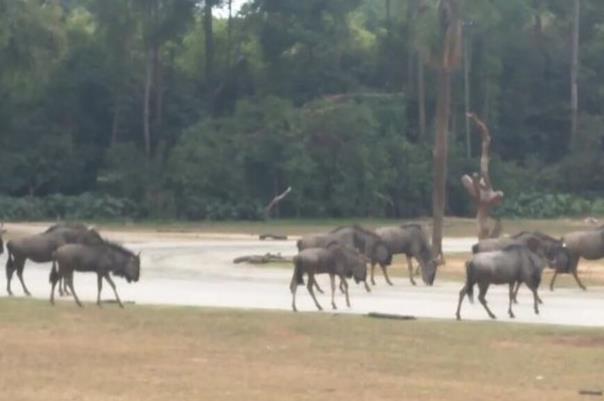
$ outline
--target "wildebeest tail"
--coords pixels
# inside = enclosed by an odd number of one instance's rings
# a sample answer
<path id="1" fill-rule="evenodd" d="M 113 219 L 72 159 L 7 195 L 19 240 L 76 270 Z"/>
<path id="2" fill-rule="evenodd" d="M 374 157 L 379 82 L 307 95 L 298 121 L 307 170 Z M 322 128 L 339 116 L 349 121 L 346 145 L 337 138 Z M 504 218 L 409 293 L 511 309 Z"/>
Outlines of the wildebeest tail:
<path id="1" fill-rule="evenodd" d="M 296 243 L 296 244 L 298 251 L 301 251 L 302 250 L 303 242 L 302 244 L 302 239 L 298 239 Z"/>
<path id="2" fill-rule="evenodd" d="M 300 285 L 304 285 L 304 281 L 303 276 L 304 273 L 302 265 L 302 261 L 299 257 L 295 256 L 293 259 L 294 266 L 294 270 L 292 278 L 290 285 L 290 290 L 293 292 L 296 286 Z"/>
<path id="3" fill-rule="evenodd" d="M 471 249 L 473 254 L 475 254 L 479 252 L 479 243 L 477 243 L 473 245 Z"/>
<path id="4" fill-rule="evenodd" d="M 470 261 L 466 262 L 466 292 L 470 302 L 473 302 L 474 298 L 473 297 L 473 291 L 474 283 L 472 275 L 473 267 L 472 263 L 473 262 Z"/>
<path id="5" fill-rule="evenodd" d="M 57 264 L 54 253 L 53 253 L 52 257 L 53 261 L 52 262 L 52 266 L 51 271 L 49 277 L 49 281 L 51 284 L 56 282 L 58 281 L 60 277 L 58 273 L 57 266 Z"/>

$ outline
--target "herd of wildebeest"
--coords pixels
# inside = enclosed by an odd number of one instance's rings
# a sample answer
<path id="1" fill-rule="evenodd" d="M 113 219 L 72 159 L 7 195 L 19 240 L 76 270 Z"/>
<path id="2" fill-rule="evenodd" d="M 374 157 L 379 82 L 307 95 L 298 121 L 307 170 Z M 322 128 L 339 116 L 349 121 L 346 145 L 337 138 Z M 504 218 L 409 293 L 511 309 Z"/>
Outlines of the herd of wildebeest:
<path id="1" fill-rule="evenodd" d="M 423 281 L 429 286 L 433 284 L 441 258 L 434 255 L 425 228 L 419 224 L 410 223 L 391 227 L 382 227 L 372 230 L 356 225 L 337 228 L 327 233 L 304 236 L 297 243 L 299 253 L 293 258 L 294 270 L 290 286 L 292 297 L 292 309 L 296 311 L 296 288 L 304 283 L 304 274 L 308 276 L 306 286 L 317 308 L 322 309 L 315 296 L 314 289 L 322 292 L 315 279 L 316 274 L 328 274 L 330 278 L 332 308 L 336 309 L 335 299 L 336 275 L 340 281 L 339 288 L 346 298 L 347 305 L 350 306 L 347 278 L 353 278 L 357 283 L 364 282 L 366 290 L 371 291 L 367 281 L 367 263 L 371 268 L 370 280 L 375 285 L 374 270 L 376 265 L 380 266 L 388 284 L 392 284 L 386 269 L 392 263 L 393 255 L 401 254 L 406 256 L 411 284 L 415 285 L 412 259 L 417 260 Z M 456 314 L 457 319 L 461 319 L 460 311 L 465 295 L 473 301 L 473 289 L 476 284 L 479 290 L 478 299 L 490 317 L 496 318 L 488 306 L 485 296 L 491 284 L 509 284 L 509 300 L 508 315 L 513 318 L 512 304 L 516 302 L 516 295 L 521 284 L 525 284 L 533 293 L 534 311 L 538 315 L 541 301 L 538 291 L 544 267 L 555 270 L 550 285 L 552 291 L 557 275 L 563 273 L 572 274 L 580 287 L 585 289 L 577 274 L 579 259 L 595 260 L 604 257 L 604 226 L 593 229 L 571 232 L 558 239 L 536 231 L 524 231 L 508 237 L 493 238 L 481 240 L 472 247 L 472 256 L 466 263 L 466 281 L 460 292 Z"/>
<path id="2" fill-rule="evenodd" d="M 52 268 L 49 279 L 51 284 L 50 302 L 54 304 L 55 287 L 59 284 L 59 295 L 68 295 L 70 291 L 78 305 L 82 307 L 73 285 L 73 271 L 90 272 L 96 272 L 98 285 L 97 304 L 101 304 L 101 294 L 103 279 L 107 281 L 113 290 L 118 304 L 123 307 L 115 286 L 110 274 L 124 278 L 129 282 L 138 281 L 140 273 L 140 255 L 135 254 L 122 246 L 105 239 L 93 228 L 80 224 L 59 223 L 50 227 L 42 233 L 7 241 L 6 245 L 7 255 L 6 269 L 7 289 L 8 295 L 13 295 L 11 288 L 11 281 L 15 270 L 25 294 L 30 295 L 23 278 L 23 270 L 28 259 L 37 263 L 52 262 Z M 5 230 L 0 226 L 0 254 L 4 253 L 4 244 L 2 238 Z"/>
<path id="3" fill-rule="evenodd" d="M 292 309 L 296 311 L 296 291 L 307 275 L 306 286 L 317 308 L 322 309 L 313 290 L 323 293 L 314 276 L 318 274 L 328 274 L 330 279 L 332 308 L 335 309 L 336 276 L 339 280 L 339 289 L 345 295 L 346 303 L 350 307 L 347 279 L 353 278 L 357 283 L 363 282 L 366 290 L 370 291 L 367 266 L 370 266 L 370 282 L 375 286 L 374 269 L 379 265 L 388 284 L 392 285 L 387 269 L 392 263 L 393 255 L 406 255 L 410 282 L 416 286 L 414 277 L 419 271 L 425 284 L 432 286 L 443 255 L 434 256 L 425 227 L 414 222 L 397 226 L 383 227 L 372 230 L 356 225 L 339 227 L 326 233 L 302 236 L 297 242 L 298 254 L 293 257 L 294 272 L 290 285 L 292 296 Z M 509 317 L 515 317 L 512 309 L 519 287 L 524 283 L 533 293 L 534 312 L 538 314 L 541 301 L 538 292 L 543 270 L 548 267 L 555 271 L 549 286 L 552 291 L 558 273 L 571 273 L 581 288 L 585 289 L 577 274 L 579 259 L 594 260 L 604 257 L 604 226 L 587 230 L 571 232 L 558 239 L 536 231 L 524 231 L 511 236 L 481 240 L 472 247 L 472 256 L 466 263 L 466 280 L 459 294 L 456 316 L 460 320 L 460 309 L 466 295 L 473 301 L 473 289 L 476 284 L 479 290 L 478 299 L 490 317 L 496 318 L 488 306 L 485 297 L 490 284 L 509 284 Z M 73 285 L 73 271 L 97 273 L 97 303 L 100 307 L 103 280 L 107 281 L 113 290 L 118 304 L 123 307 L 111 275 L 122 277 L 129 282 L 138 281 L 140 274 L 140 256 L 120 245 L 105 239 L 92 227 L 81 224 L 59 223 L 38 234 L 10 240 L 4 245 L 2 237 L 6 230 L 0 225 L 0 254 L 7 250 L 6 273 L 8 295 L 12 295 L 11 280 L 15 271 L 26 296 L 30 294 L 23 279 L 23 271 L 27 259 L 37 263 L 52 262 L 49 279 L 51 286 L 50 302 L 54 304 L 55 289 L 58 283 L 60 295 L 72 295 L 76 303 L 82 307 Z M 412 259 L 418 261 L 417 272 L 413 268 Z"/>

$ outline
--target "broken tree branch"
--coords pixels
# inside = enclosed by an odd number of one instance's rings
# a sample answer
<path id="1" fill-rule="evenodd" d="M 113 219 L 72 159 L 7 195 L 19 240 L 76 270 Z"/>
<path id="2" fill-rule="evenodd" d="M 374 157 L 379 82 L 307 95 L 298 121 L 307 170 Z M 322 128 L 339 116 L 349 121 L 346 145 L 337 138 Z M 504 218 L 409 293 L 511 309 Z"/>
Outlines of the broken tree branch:
<path id="1" fill-rule="evenodd" d="M 266 206 L 265 211 L 265 215 L 267 219 L 268 217 L 269 219 L 271 210 L 280 202 L 292 191 L 292 187 L 290 186 L 282 193 L 273 198 L 270 203 Z"/>

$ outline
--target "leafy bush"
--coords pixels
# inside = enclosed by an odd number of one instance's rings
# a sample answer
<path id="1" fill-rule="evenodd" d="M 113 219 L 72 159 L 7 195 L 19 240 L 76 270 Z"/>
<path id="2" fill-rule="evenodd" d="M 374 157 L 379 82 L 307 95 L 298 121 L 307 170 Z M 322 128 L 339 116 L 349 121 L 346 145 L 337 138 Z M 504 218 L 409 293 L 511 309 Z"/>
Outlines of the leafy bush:
<path id="1" fill-rule="evenodd" d="M 106 219 L 137 218 L 143 215 L 144 211 L 137 204 L 130 200 L 122 198 L 116 198 L 100 194 L 85 193 L 78 196 L 53 195 L 41 198 L 34 198 L 30 197 L 24 198 L 0 197 L 0 220 L 19 220 L 26 221 L 30 220 L 57 219 L 77 220 L 82 219 Z"/>
<path id="2" fill-rule="evenodd" d="M 604 205 L 602 202 L 593 202 L 585 198 L 579 196 L 568 194 L 553 194 L 547 193 L 534 192 L 530 193 L 523 193 L 510 199 L 506 199 L 500 208 L 497 209 L 496 214 L 500 216 L 515 217 L 548 218 L 553 218 L 563 216 L 577 216 L 596 212 L 596 206 L 601 209 Z"/>

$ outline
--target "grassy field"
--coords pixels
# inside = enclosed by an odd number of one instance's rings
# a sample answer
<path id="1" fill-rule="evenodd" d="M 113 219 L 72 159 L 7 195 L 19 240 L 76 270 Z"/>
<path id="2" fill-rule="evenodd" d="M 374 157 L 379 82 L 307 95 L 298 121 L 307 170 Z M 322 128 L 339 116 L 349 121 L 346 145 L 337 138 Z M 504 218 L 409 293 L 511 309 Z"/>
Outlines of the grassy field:
<path id="1" fill-rule="evenodd" d="M 306 219 L 292 220 L 284 219 L 255 222 L 167 222 L 155 221 L 131 223 L 99 222 L 101 228 L 125 230 L 134 230 L 147 229 L 159 231 L 223 233 L 239 233 L 256 234 L 269 232 L 290 235 L 298 235 L 326 231 L 338 226 L 357 223 L 370 228 L 386 225 L 395 225 L 406 222 L 420 222 L 429 226 L 432 219 L 397 220 L 387 219 Z M 588 228 L 594 226 L 588 226 L 580 219 L 533 220 L 527 219 L 503 220 L 504 233 L 514 233 L 525 230 L 539 230 L 554 236 L 558 236 L 569 231 Z M 474 219 L 470 219 L 449 217 L 445 219 L 444 234 L 448 237 L 472 237 L 476 235 L 476 224 Z"/>
<path id="2" fill-rule="evenodd" d="M 77 308 L 70 303 L 61 303 L 52 309 L 46 302 L 0 298 L 0 364 L 3 368 L 0 377 L 1 399 L 10 400 L 264 400 L 565 400 L 580 399 L 579 389 L 601 389 L 604 384 L 604 332 L 596 330 L 490 323 L 377 320 L 366 317 L 209 309 L 133 306 L 121 311 L 114 306 Z"/>

